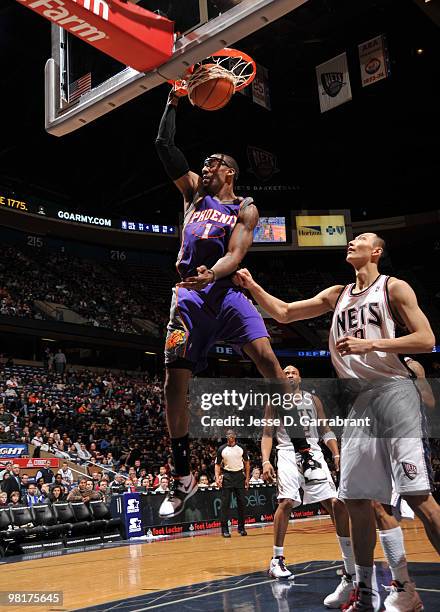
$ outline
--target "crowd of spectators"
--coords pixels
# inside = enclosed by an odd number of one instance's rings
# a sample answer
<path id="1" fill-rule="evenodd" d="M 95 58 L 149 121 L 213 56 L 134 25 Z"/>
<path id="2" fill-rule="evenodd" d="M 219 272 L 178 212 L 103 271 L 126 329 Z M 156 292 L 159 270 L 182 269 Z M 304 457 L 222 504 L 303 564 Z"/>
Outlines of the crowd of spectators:
<path id="1" fill-rule="evenodd" d="M 41 252 L 35 249 L 17 248 L 3 245 L 0 249 L 0 314 L 19 317 L 41 319 L 49 316 L 34 303 L 38 301 L 64 306 L 79 315 L 84 324 L 111 329 L 121 333 L 141 333 L 139 328 L 132 321 L 136 318 L 144 319 L 158 325 L 158 335 L 163 335 L 167 319 L 172 281 L 167 282 L 167 295 L 162 295 L 156 286 L 152 294 L 150 288 L 137 280 L 137 272 L 128 266 L 123 267 L 104 265 L 97 262 L 56 253 Z M 59 308 L 53 312 L 61 317 Z M 154 285 L 154 276 L 150 282 Z"/>
<path id="2" fill-rule="evenodd" d="M 117 374 L 107 371 L 100 374 L 89 370 L 68 369 L 64 372 L 27 367 L 23 368 L 5 368 L 0 374 L 0 441 L 24 442 L 35 446 L 34 457 L 38 457 L 43 450 L 55 456 L 87 467 L 89 474 L 95 481 L 96 491 L 101 480 L 107 480 L 111 491 L 130 491 L 133 487 L 148 491 L 160 487 L 163 491 L 169 486 L 172 469 L 171 449 L 164 416 L 163 385 L 161 380 Z M 219 440 L 192 440 L 191 445 L 191 468 L 196 477 L 206 476 L 211 485 L 214 481 L 214 463 Z M 72 477 L 65 477 L 62 467 L 63 487 L 71 486 Z M 259 462 L 259 450 L 253 445 L 254 462 Z"/>
<path id="3" fill-rule="evenodd" d="M 133 376 L 119 374 L 109 371 L 98 373 L 87 369 L 79 370 L 68 369 L 62 373 L 35 367 L 5 368 L 0 373 L 0 442 L 15 441 L 29 443 L 35 447 L 34 457 L 38 457 L 44 451 L 87 468 L 90 481 L 76 484 L 75 494 L 83 496 L 85 489 L 91 486 L 94 494 L 103 495 L 137 489 L 145 491 L 168 489 L 173 470 L 170 442 L 166 428 L 162 381 L 141 375 Z M 192 440 L 191 445 L 191 469 L 203 485 L 212 486 L 215 481 L 214 464 L 219 440 Z M 71 488 L 78 477 L 64 464 L 58 474 L 52 474 L 49 465 L 38 474 L 35 483 L 38 491 L 29 494 L 49 498 L 53 484 L 61 487 L 60 496 L 71 495 Z M 432 440 L 434 479 L 440 492 L 440 440 Z M 247 443 L 253 467 L 259 468 L 261 460 L 258 445 L 249 439 Z M 29 483 L 25 477 L 24 486 Z"/>

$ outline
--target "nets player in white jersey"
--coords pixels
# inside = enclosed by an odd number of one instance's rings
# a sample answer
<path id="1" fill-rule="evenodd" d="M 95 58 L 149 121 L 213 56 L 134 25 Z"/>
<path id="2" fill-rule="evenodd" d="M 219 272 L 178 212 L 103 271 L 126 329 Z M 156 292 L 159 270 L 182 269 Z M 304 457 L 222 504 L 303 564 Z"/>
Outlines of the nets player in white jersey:
<path id="1" fill-rule="evenodd" d="M 404 499 L 393 489 L 390 503 L 386 505 L 376 501 L 372 502 L 379 534 L 379 539 L 392 574 L 392 584 L 385 589 L 390 592 L 384 603 L 387 612 L 400 612 L 404 610 L 413 610 L 417 612 L 422 609 L 423 605 L 409 577 L 403 534 L 399 522 L 403 519 L 414 519 L 414 513 Z M 340 543 L 344 560 L 344 571 L 340 583 L 335 590 L 325 598 L 324 603 L 328 608 L 337 609 L 346 601 L 353 588 L 352 579 L 355 569 L 354 559 L 349 530 L 349 516 L 344 504 L 337 500 L 334 504 L 335 519 Z M 406 356 L 404 360 L 407 366 L 414 374 L 424 407 L 431 411 L 435 406 L 435 398 L 429 384 L 426 380 L 423 366 L 418 361 Z"/>
<path id="2" fill-rule="evenodd" d="M 277 483 L 279 503 L 274 518 L 274 542 L 273 553 L 268 572 L 269 576 L 278 579 L 293 579 L 293 574 L 286 568 L 284 554 L 284 541 L 292 509 L 301 504 L 299 488 L 303 489 L 303 504 L 321 503 L 333 519 L 333 501 L 336 497 L 336 488 L 319 444 L 319 439 L 323 440 L 331 452 L 337 469 L 339 469 L 339 452 L 336 437 L 328 426 L 322 426 L 319 433 L 316 424 L 317 419 L 326 419 L 322 403 L 317 396 L 300 388 L 301 380 L 299 369 L 290 364 L 283 370 L 291 384 L 298 416 L 302 418 L 306 436 L 314 459 L 318 461 L 325 473 L 326 479 L 321 482 L 308 482 L 297 466 L 300 460 L 294 448 L 290 437 L 283 425 L 276 427 L 265 427 L 261 443 L 264 479 L 270 483 L 274 480 L 275 472 L 270 460 L 273 438 L 277 439 Z M 266 419 L 272 414 L 273 409 L 269 406 L 266 410 Z"/>
<path id="3" fill-rule="evenodd" d="M 401 428 L 398 436 L 387 438 L 359 437 L 359 432 L 344 432 L 341 456 L 341 474 L 339 496 L 346 504 L 350 516 L 352 540 L 355 560 L 356 584 L 355 595 L 346 610 L 350 612 L 357 610 L 374 611 L 372 584 L 374 549 L 376 539 L 375 520 L 371 499 L 387 504 L 391 498 L 393 478 L 397 491 L 408 503 L 423 523 L 428 537 L 440 554 L 440 508 L 431 495 L 430 468 L 424 446 L 421 426 L 420 397 L 407 369 L 397 355 L 407 353 L 414 354 L 431 352 L 435 338 L 427 318 L 419 307 L 415 293 L 407 283 L 397 278 L 384 276 L 378 273 L 378 262 L 384 250 L 384 241 L 374 233 L 363 233 L 349 243 L 346 260 L 354 267 L 356 282 L 347 286 L 333 286 L 308 299 L 288 304 L 265 292 L 253 279 L 248 270 L 240 270 L 236 275 L 236 282 L 250 291 L 259 305 L 275 319 L 283 323 L 312 318 L 334 311 L 330 335 L 330 348 L 333 365 L 339 377 L 379 382 L 382 386 L 359 394 L 352 409 L 358 418 L 376 407 L 382 416 L 390 421 L 390 427 L 397 425 Z M 405 327 L 408 334 L 395 338 L 396 322 Z M 406 425 L 406 431 L 402 432 L 402 425 Z"/>

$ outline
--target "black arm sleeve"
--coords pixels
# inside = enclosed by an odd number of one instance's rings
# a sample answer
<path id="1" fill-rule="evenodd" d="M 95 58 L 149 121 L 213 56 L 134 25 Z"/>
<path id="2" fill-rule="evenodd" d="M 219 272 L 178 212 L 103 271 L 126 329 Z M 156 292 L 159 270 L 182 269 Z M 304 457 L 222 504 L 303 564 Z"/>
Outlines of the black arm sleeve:
<path id="1" fill-rule="evenodd" d="M 155 144 L 158 155 L 169 177 L 173 180 L 175 180 L 185 175 L 189 170 L 189 165 L 183 153 L 174 143 L 174 139 L 176 128 L 175 120 L 176 118 L 176 107 L 172 104 L 167 104 L 166 108 L 161 120 L 158 133 Z"/>

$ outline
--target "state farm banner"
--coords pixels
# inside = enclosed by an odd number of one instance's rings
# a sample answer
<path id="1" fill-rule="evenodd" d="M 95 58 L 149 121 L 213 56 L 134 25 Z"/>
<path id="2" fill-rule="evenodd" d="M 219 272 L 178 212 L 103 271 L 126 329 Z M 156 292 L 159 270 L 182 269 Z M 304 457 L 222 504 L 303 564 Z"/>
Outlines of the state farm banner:
<path id="1" fill-rule="evenodd" d="M 166 18 L 124 0 L 79 0 L 17 0 L 20 4 L 32 10 L 111 57 L 141 72 L 152 70 L 168 60 L 172 55 L 174 43 L 174 23 Z"/>
<path id="2" fill-rule="evenodd" d="M 27 444 L 15 443 L 0 443 L 0 458 L 3 459 L 3 458 L 11 460 L 19 458 L 24 456 L 28 454 L 28 448 Z"/>
<path id="3" fill-rule="evenodd" d="M 388 78 L 390 74 L 390 66 L 388 50 L 385 36 L 381 35 L 376 37 L 358 45 L 360 67 L 362 86 L 365 87 L 381 80 Z"/>
<path id="4" fill-rule="evenodd" d="M 323 113 L 352 99 L 352 97 L 346 53 L 345 52 L 317 66 L 316 67 L 316 72 L 321 113 Z"/>

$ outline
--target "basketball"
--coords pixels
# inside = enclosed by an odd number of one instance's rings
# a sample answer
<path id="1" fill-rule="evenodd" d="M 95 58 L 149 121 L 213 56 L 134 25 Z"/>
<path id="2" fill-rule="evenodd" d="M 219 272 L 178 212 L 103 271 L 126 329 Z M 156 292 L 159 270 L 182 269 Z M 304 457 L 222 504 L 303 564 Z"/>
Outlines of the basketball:
<path id="1" fill-rule="evenodd" d="M 223 108 L 230 100 L 235 90 L 235 86 L 232 80 L 226 76 L 224 77 L 213 78 L 201 83 L 194 88 L 191 93 L 191 101 L 195 106 L 208 111 L 214 111 Z M 215 64 L 204 64 L 198 70 L 198 75 L 201 72 L 207 72 L 215 66 Z"/>

